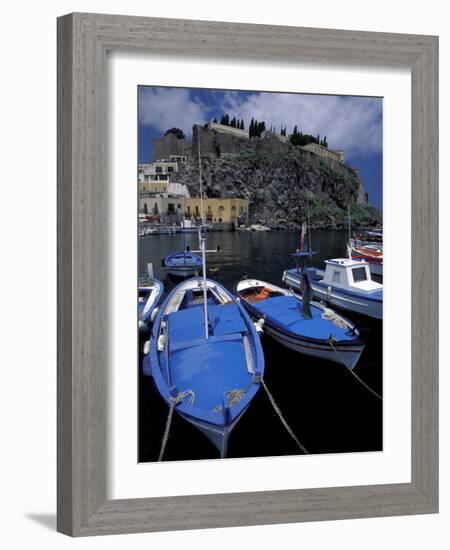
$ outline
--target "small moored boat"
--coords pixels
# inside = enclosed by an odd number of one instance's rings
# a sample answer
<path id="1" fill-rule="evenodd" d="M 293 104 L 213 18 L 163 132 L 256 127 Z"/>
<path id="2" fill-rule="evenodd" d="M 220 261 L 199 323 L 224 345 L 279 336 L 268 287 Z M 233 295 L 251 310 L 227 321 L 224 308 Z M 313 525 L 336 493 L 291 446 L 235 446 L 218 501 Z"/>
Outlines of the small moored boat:
<path id="1" fill-rule="evenodd" d="M 139 281 L 138 294 L 138 309 L 139 321 L 147 324 L 150 322 L 152 313 L 155 308 L 158 304 L 164 290 L 164 286 L 162 282 L 157 279 L 143 279 Z"/>
<path id="2" fill-rule="evenodd" d="M 193 278 L 179 284 L 169 295 L 158 312 L 153 327 L 149 354 L 145 357 L 143 365 L 144 373 L 153 376 L 158 391 L 169 406 L 175 404 L 178 414 L 202 431 L 219 450 L 221 457 L 226 456 L 228 439 L 231 432 L 249 405 L 259 389 L 264 371 L 264 358 L 259 336 L 255 326 L 241 304 L 221 284 L 209 279 Z"/>
<path id="3" fill-rule="evenodd" d="M 368 262 L 345 258 L 325 260 L 325 271 L 310 267 L 307 270 L 309 281 L 315 297 L 336 307 L 355 313 L 382 320 L 383 312 L 383 285 L 372 280 Z M 284 271 L 282 279 L 287 286 L 296 289 L 301 289 L 302 272 L 297 264 L 298 267 Z"/>
<path id="4" fill-rule="evenodd" d="M 369 265 L 370 270 L 372 274 L 382 276 L 383 274 L 383 245 L 378 243 L 362 243 L 354 239 L 351 239 L 349 249 L 349 257 L 357 261 L 366 261 Z"/>
<path id="5" fill-rule="evenodd" d="M 190 277 L 201 272 L 202 270 L 202 259 L 200 256 L 189 251 L 182 252 L 175 252 L 165 257 L 162 263 L 163 267 L 166 267 L 169 274 L 178 277 L 184 277 L 182 278 Z"/>
<path id="6" fill-rule="evenodd" d="M 153 278 L 143 278 L 139 280 L 138 295 L 138 316 L 139 338 L 141 343 L 147 341 L 150 335 L 150 326 L 158 305 L 164 290 L 163 282 Z"/>
<path id="7" fill-rule="evenodd" d="M 245 279 L 236 284 L 235 290 L 242 304 L 252 317 L 263 329 L 267 333 L 283 345 L 300 353 L 344 364 L 348 368 L 353 369 L 359 360 L 365 344 L 360 340 L 358 332 L 352 323 L 321 304 L 304 300 L 293 292 L 263 281 L 252 279 Z"/>

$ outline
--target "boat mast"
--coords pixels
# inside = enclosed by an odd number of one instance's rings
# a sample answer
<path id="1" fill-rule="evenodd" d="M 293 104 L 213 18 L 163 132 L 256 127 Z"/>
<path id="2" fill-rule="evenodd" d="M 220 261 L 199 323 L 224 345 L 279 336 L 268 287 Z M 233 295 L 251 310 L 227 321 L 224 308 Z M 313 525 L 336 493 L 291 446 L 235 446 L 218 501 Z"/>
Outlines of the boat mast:
<path id="1" fill-rule="evenodd" d="M 351 227 L 350 208 L 350 204 L 348 204 L 348 242 L 347 247 L 348 255 L 349 259 L 352 259 L 351 250 Z"/>
<path id="2" fill-rule="evenodd" d="M 203 282 L 203 287 L 204 309 L 205 331 L 205 338 L 208 339 L 209 337 L 208 308 L 207 301 L 207 290 L 206 267 L 206 258 L 205 241 L 205 237 L 201 233 L 202 229 L 199 227 L 199 246 L 201 251 L 202 257 Z"/>
<path id="3" fill-rule="evenodd" d="M 203 220 L 204 218 L 203 205 L 203 201 L 202 180 L 201 161 L 200 140 L 200 128 L 197 124 L 198 147 L 198 151 L 199 173 L 199 178 L 200 196 L 200 200 L 201 222 L 202 227 L 204 222 Z"/>
<path id="4" fill-rule="evenodd" d="M 205 239 L 201 233 L 204 222 L 203 202 L 202 177 L 201 166 L 200 134 L 200 128 L 197 124 L 198 150 L 199 174 L 200 205 L 201 217 L 201 225 L 199 229 L 199 246 L 201 251 L 202 257 L 203 285 L 204 311 L 205 337 L 208 340 L 209 336 L 207 294 L 206 265 L 206 260 Z"/>
<path id="5" fill-rule="evenodd" d="M 309 189 L 307 192 L 307 214 L 308 232 L 309 250 L 311 253 L 312 249 L 311 234 L 310 219 L 309 200 Z"/>

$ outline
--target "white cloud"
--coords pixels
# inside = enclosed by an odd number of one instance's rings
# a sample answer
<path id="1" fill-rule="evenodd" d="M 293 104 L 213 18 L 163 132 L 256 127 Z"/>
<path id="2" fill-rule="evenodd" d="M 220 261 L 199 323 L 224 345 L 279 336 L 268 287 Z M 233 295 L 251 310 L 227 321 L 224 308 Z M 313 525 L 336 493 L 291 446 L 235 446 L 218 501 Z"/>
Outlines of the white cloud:
<path id="1" fill-rule="evenodd" d="M 207 120 L 207 113 L 208 109 L 204 105 L 193 100 L 191 97 L 188 89 L 165 88 L 151 87 L 142 87 L 139 91 L 139 118 L 140 124 L 146 125 L 150 125 L 163 132 L 170 128 L 175 127 L 181 128 L 188 137 L 192 134 L 192 125 L 196 123 L 205 123 Z"/>
<path id="2" fill-rule="evenodd" d="M 238 92 L 227 92 L 223 98 L 221 108 L 232 116 L 244 118 L 247 128 L 252 117 L 266 121 L 266 128 L 273 124 L 279 133 L 280 125 L 286 125 L 288 134 L 292 132 L 293 128 L 296 123 L 302 132 L 314 135 L 320 134 L 321 138 L 326 136 L 330 148 L 344 149 L 347 154 L 380 152 L 382 148 L 382 122 L 381 118 L 382 100 L 375 98 L 369 98 L 317 95 L 259 93 L 248 95 L 243 95 Z"/>

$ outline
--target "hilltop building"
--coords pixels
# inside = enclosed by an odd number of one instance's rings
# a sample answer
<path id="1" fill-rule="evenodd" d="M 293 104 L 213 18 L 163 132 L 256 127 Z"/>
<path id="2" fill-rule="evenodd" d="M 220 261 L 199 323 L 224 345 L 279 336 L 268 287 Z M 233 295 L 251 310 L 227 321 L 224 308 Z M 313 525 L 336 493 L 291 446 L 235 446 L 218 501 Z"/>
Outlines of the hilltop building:
<path id="1" fill-rule="evenodd" d="M 172 157 L 179 157 L 187 159 L 191 156 L 192 143 L 185 138 L 178 138 L 174 133 L 170 133 L 162 137 L 154 139 L 152 145 L 152 160 L 165 159 L 169 159 Z"/>
<path id="2" fill-rule="evenodd" d="M 208 129 L 222 134 L 227 134 L 243 138 L 249 138 L 249 134 L 248 130 L 237 128 L 230 126 L 212 122 L 207 125 Z"/>
<path id="3" fill-rule="evenodd" d="M 301 148 L 324 158 L 334 160 L 344 165 L 345 159 L 344 150 L 332 150 L 313 142 L 303 146 Z"/>

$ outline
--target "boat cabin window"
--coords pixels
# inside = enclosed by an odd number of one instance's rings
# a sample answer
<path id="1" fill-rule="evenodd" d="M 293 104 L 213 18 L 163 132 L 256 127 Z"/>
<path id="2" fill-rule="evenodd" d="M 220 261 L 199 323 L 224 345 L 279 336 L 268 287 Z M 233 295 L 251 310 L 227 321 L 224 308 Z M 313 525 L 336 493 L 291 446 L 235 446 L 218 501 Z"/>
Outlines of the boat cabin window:
<path id="1" fill-rule="evenodd" d="M 341 271 L 339 270 L 334 270 L 333 273 L 332 278 L 332 282 L 336 283 L 340 283 L 341 281 Z"/>
<path id="2" fill-rule="evenodd" d="M 353 268 L 352 271 L 354 282 L 359 282 L 367 280 L 366 268 L 364 267 L 356 267 L 358 268 Z"/>

